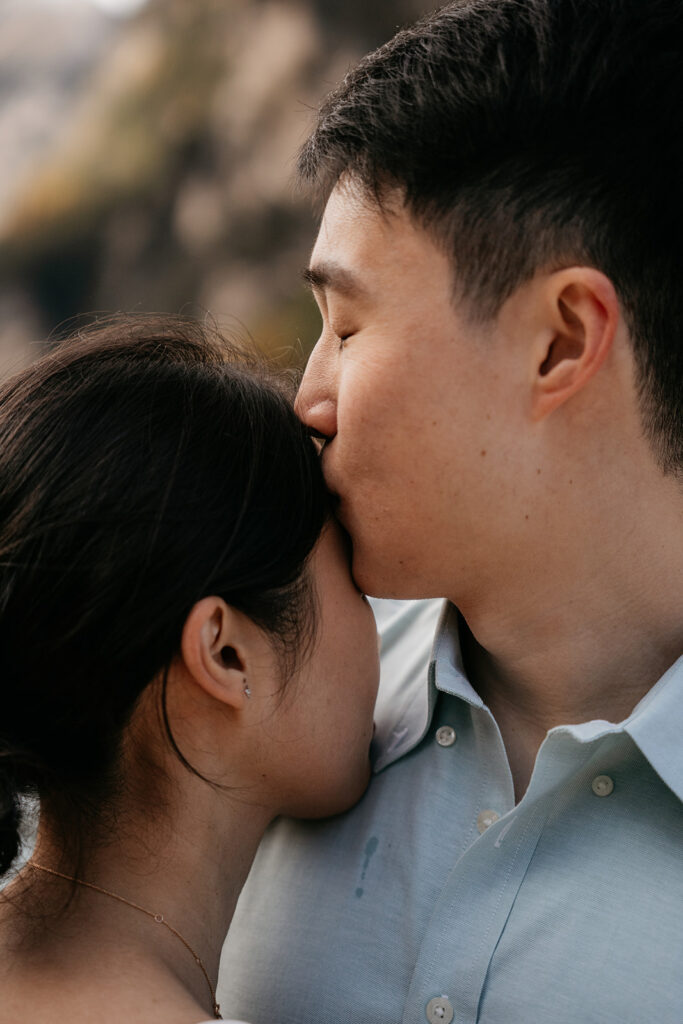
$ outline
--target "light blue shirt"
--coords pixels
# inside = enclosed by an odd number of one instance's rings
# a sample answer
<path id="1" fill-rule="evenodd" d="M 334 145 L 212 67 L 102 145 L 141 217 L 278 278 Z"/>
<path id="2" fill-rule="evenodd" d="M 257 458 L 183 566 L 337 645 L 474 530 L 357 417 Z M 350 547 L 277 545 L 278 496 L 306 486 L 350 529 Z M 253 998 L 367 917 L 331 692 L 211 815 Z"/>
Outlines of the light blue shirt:
<path id="1" fill-rule="evenodd" d="M 244 892 L 224 950 L 219 996 L 223 1011 L 259 1024 L 450 1024 L 683 1024 L 683 657 L 671 667 L 623 723 L 597 721 L 551 729 L 540 748 L 528 790 L 516 806 L 507 756 L 495 721 L 464 675 L 458 644 L 457 613 L 446 605 L 429 655 L 439 606 L 436 602 L 376 603 L 383 636 L 382 681 L 377 711 L 375 776 L 363 800 L 348 814 L 322 822 L 277 821 L 264 841 Z"/>

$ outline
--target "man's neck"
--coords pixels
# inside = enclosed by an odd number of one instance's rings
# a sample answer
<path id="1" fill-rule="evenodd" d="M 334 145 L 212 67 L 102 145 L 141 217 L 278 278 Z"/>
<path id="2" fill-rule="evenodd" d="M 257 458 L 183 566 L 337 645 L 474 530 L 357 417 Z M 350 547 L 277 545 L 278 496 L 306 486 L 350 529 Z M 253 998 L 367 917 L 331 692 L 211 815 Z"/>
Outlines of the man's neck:
<path id="1" fill-rule="evenodd" d="M 533 571 L 496 598 L 496 610 L 476 609 L 462 629 L 463 656 L 470 680 L 495 717 L 506 745 L 518 798 L 525 793 L 539 747 L 549 729 L 561 724 L 575 724 L 596 719 L 618 722 L 624 719 L 683 651 L 683 545 L 681 541 L 681 518 L 661 507 L 660 523 L 656 522 L 656 511 L 646 519 L 636 516 L 615 526 L 611 537 L 573 554 L 567 550 L 543 570 Z"/>

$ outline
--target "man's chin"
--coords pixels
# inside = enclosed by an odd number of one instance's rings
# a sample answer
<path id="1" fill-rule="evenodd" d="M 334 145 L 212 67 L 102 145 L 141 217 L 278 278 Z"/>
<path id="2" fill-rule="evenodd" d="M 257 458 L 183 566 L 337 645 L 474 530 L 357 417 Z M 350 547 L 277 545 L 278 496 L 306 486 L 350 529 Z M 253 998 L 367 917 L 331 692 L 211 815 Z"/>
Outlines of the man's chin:
<path id="1" fill-rule="evenodd" d="M 430 591 L 425 585 L 425 581 L 398 567 L 396 561 L 389 558 L 383 561 L 366 552 L 361 542 L 354 544 L 351 565 L 352 576 L 359 590 L 368 597 L 395 600 L 413 600 L 444 596 L 433 587 Z"/>
<path id="2" fill-rule="evenodd" d="M 405 594 L 395 592 L 402 589 L 395 579 L 389 578 L 389 574 L 373 559 L 364 557 L 362 549 L 359 544 L 359 548 L 354 545 L 351 566 L 352 576 L 359 590 L 368 597 L 379 598 L 403 598 Z"/>
<path id="3" fill-rule="evenodd" d="M 373 543 L 366 543 L 351 514 L 347 504 L 341 499 L 335 498 L 334 514 L 349 547 L 350 560 L 352 577 L 358 589 L 368 597 L 392 599 L 410 599 L 424 595 L 415 593 L 410 585 L 412 581 L 406 573 L 397 572 L 396 561 L 390 558 L 382 559 L 377 557 L 377 545 Z"/>

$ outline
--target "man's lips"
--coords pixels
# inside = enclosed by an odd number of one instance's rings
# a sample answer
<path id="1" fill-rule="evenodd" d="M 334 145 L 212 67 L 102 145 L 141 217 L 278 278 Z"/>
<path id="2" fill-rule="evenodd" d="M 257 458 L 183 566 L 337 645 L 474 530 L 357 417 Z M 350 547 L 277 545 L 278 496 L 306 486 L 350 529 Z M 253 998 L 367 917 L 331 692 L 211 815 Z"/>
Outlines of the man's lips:
<path id="1" fill-rule="evenodd" d="M 323 440 L 320 456 L 321 465 L 326 486 L 330 499 L 333 512 L 336 518 L 343 522 L 343 507 L 345 503 L 343 495 L 340 492 L 329 466 L 329 453 L 328 448 L 332 440 Z"/>
<path id="2" fill-rule="evenodd" d="M 333 477 L 329 469 L 324 453 L 321 457 L 321 465 L 326 487 L 335 512 L 343 500 L 336 485 Z"/>

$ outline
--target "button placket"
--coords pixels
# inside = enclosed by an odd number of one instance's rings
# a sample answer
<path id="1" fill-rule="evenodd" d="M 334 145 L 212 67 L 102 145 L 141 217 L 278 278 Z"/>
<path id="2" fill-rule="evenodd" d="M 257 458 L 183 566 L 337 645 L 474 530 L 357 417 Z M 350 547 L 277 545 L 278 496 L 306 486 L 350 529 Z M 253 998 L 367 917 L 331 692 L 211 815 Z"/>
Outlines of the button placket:
<path id="1" fill-rule="evenodd" d="M 476 776 L 476 785 L 467 785 L 467 793 L 459 792 L 458 810 L 461 815 L 467 843 L 440 896 L 430 928 L 424 938 L 403 1012 L 402 1024 L 414 1024 L 425 1019 L 432 1024 L 459 1020 L 473 1022 L 490 959 L 489 939 L 495 945 L 494 933 L 509 901 L 514 898 L 523 872 L 524 854 L 519 855 L 518 843 L 508 847 L 503 855 L 489 842 L 478 843 L 477 816 L 486 810 L 487 827 L 514 807 L 514 793 L 503 742 L 494 720 L 487 708 L 467 707 L 450 695 L 443 694 L 431 737 L 437 765 L 443 766 L 444 780 L 450 779 L 449 766 L 461 762 L 470 770 L 476 747 L 486 746 L 487 754 Z M 456 742 L 446 749 L 439 742 L 442 728 L 457 730 Z M 447 970 L 442 958 L 445 941 L 454 951 L 455 964 L 449 957 Z M 471 898 L 472 889 L 480 893 L 475 913 Z M 473 962 L 472 942 L 479 952 Z M 448 990 L 457 993 L 457 1005 Z"/>

